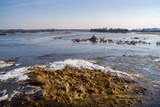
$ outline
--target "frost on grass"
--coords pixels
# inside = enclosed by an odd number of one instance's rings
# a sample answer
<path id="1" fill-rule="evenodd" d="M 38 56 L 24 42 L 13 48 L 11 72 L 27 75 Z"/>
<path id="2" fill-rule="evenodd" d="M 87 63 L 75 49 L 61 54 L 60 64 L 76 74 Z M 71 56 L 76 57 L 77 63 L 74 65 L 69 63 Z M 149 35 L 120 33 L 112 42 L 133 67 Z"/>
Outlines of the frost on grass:
<path id="1" fill-rule="evenodd" d="M 16 78 L 18 82 L 19 81 L 20 81 L 28 79 L 28 76 L 26 75 L 25 74 L 31 71 L 28 70 L 28 67 L 21 67 L 23 68 L 18 68 L 7 72 L 7 73 L 0 75 L 0 81 L 4 81 L 10 79 Z"/>

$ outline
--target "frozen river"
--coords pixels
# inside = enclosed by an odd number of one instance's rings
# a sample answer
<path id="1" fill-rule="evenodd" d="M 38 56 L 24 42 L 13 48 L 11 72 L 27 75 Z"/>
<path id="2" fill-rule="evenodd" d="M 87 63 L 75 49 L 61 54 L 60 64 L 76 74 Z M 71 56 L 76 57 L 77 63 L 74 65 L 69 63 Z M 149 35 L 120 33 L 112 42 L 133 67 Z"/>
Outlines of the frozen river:
<path id="1" fill-rule="evenodd" d="M 156 43 L 160 42 L 160 36 L 156 35 L 148 34 L 124 33 L 105 33 L 83 32 L 73 32 L 68 34 L 46 34 L 42 33 L 38 34 L 18 34 L 12 35 L 0 36 L 0 80 L 0 93 L 1 91 L 0 98 L 3 96 L 8 95 L 8 99 L 11 93 L 20 85 L 15 82 L 14 78 L 10 79 L 6 81 L 1 80 L 2 77 L 8 72 L 19 68 L 24 67 L 32 66 L 50 62 L 61 61 L 68 59 L 87 59 L 91 60 L 96 61 L 97 64 L 105 67 L 109 67 L 114 70 L 118 70 L 126 73 L 130 75 L 137 81 L 142 85 L 148 89 L 147 95 L 143 96 L 150 106 L 160 106 L 160 45 Z M 101 42 L 94 43 L 87 41 L 77 42 L 73 42 L 72 39 L 87 39 L 92 37 L 94 34 L 98 39 L 103 38 L 107 40 L 110 39 L 113 41 L 144 41 L 147 43 L 127 44 L 119 44 L 114 42 L 112 43 L 99 43 Z M 18 57 L 18 61 L 11 67 L 6 68 L 2 67 L 3 61 L 10 59 L 13 59 Z M 55 39 L 56 36 L 59 39 Z M 3 94 L 5 90 L 6 94 Z"/>

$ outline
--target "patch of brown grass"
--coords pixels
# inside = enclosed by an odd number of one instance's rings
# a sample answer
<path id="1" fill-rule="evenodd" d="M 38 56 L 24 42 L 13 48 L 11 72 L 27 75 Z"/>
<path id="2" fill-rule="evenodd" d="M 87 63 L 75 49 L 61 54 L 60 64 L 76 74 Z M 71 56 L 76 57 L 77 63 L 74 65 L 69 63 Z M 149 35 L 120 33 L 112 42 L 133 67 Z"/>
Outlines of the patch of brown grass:
<path id="1" fill-rule="evenodd" d="M 141 102 L 142 102 L 139 98 L 138 94 L 144 94 L 146 90 L 145 88 L 136 85 L 137 83 L 133 80 L 121 77 L 114 76 L 110 74 L 107 74 L 103 72 L 86 69 L 80 69 L 67 66 L 64 69 L 60 70 L 52 71 L 54 70 L 48 70 L 44 68 L 34 67 L 32 72 L 28 74 L 30 78 L 31 79 L 27 80 L 30 85 L 33 85 L 41 87 L 43 91 L 42 92 L 42 99 L 36 100 L 35 101 L 32 97 L 26 99 L 27 102 L 32 105 L 36 105 L 40 104 L 41 106 L 45 105 L 46 101 L 50 102 L 51 101 L 56 103 L 57 104 L 63 104 L 63 106 L 104 106 L 108 105 L 116 106 L 114 105 L 132 106 L 136 101 Z M 50 106 L 54 105 L 52 102 Z M 134 92 L 134 97 L 133 95 Z M 39 102 L 38 104 L 36 103 Z"/>
<path id="2" fill-rule="evenodd" d="M 10 62 L 17 62 L 18 60 L 18 58 L 12 58 L 4 61 L 7 63 Z"/>

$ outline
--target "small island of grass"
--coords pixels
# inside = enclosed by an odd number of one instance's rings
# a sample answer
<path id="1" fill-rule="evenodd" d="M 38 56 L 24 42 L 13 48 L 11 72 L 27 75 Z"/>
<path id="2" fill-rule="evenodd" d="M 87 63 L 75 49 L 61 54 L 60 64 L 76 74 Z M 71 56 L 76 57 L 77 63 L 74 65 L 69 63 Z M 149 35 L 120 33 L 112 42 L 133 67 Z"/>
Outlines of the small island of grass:
<path id="1" fill-rule="evenodd" d="M 30 79 L 26 80 L 30 85 L 33 85 L 41 88 L 42 90 L 38 93 L 33 94 L 35 95 L 16 95 L 13 99 L 12 97 L 11 105 L 14 106 L 18 104 L 18 105 L 22 105 L 22 102 L 24 102 L 23 105 L 32 106 L 42 107 L 47 106 L 113 106 L 117 105 L 128 106 L 133 106 L 135 102 L 139 102 L 141 103 L 143 102 L 140 98 L 139 94 L 145 94 L 146 90 L 146 88 L 139 86 L 137 82 L 128 78 L 119 77 L 114 75 L 105 73 L 101 71 L 96 71 L 94 70 L 75 68 L 67 66 L 64 69 L 60 70 L 49 70 L 45 68 L 35 67 L 29 69 L 33 71 L 33 72 L 28 73 Z"/>

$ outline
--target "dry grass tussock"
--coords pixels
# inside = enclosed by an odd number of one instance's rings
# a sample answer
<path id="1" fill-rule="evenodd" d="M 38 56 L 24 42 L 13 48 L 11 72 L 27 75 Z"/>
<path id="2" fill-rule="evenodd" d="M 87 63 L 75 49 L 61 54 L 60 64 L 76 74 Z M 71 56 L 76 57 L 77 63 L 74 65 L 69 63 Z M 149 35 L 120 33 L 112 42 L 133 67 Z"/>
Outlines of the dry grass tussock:
<path id="1" fill-rule="evenodd" d="M 67 66 L 63 69 L 54 71 L 43 68 L 35 67 L 31 69 L 34 71 L 28 74 L 30 78 L 30 79 L 26 81 L 31 85 L 33 85 L 41 87 L 43 91 L 42 92 L 42 98 L 38 99 L 36 99 L 32 97 L 25 97 L 25 102 L 26 100 L 28 105 L 39 106 L 46 106 L 47 103 L 51 106 L 55 105 L 58 106 L 117 106 L 115 105 L 132 106 L 136 101 L 141 102 L 143 101 L 138 98 L 140 98 L 139 94 L 145 94 L 146 88 L 140 87 L 142 86 L 137 85 L 138 83 L 130 79 L 114 76 L 113 75 L 104 73 L 104 72 L 85 69 L 80 69 Z"/>

